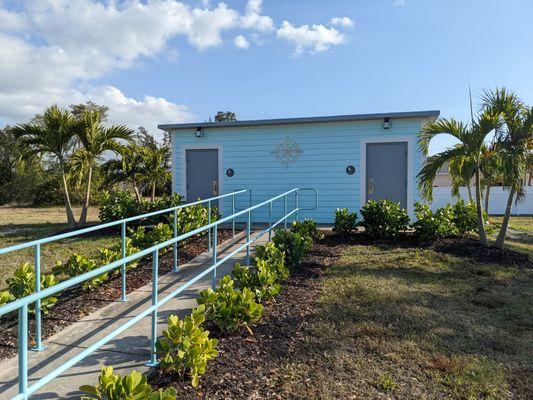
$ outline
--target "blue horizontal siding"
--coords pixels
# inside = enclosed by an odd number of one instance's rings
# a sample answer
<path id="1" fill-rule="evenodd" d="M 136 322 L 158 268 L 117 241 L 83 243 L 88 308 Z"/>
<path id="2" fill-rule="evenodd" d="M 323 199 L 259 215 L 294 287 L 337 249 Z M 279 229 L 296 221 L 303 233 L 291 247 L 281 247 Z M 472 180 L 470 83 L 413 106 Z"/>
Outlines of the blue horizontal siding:
<path id="1" fill-rule="evenodd" d="M 412 137 L 414 142 L 413 167 L 413 181 L 423 161 L 423 157 L 416 145 L 416 138 L 423 120 L 413 118 L 393 121 L 391 130 L 382 130 L 381 121 L 366 121 L 293 125 L 204 129 L 204 137 L 195 138 L 193 130 L 174 131 L 171 136 L 173 164 L 173 191 L 184 193 L 181 169 L 183 146 L 220 146 L 222 150 L 222 192 L 226 193 L 244 188 L 250 188 L 253 192 L 253 204 L 258 203 L 294 187 L 316 187 L 319 193 L 319 205 L 318 210 L 300 213 L 301 217 L 311 217 L 321 223 L 332 223 L 336 207 L 346 207 L 356 212 L 360 206 L 360 184 L 361 140 L 386 137 Z M 287 167 L 278 162 L 274 153 L 276 146 L 284 141 L 286 137 L 296 141 L 299 145 L 302 152 L 297 162 Z M 310 207 L 315 199 L 310 192 L 301 193 L 300 207 Z M 268 208 L 254 212 L 253 221 L 266 221 L 268 217 Z M 279 200 L 274 207 L 274 220 L 281 217 L 284 203 Z M 230 212 L 231 201 L 224 201 L 222 205 L 224 216 Z M 248 199 L 244 196 L 237 200 L 237 208 L 244 208 Z M 414 181 L 412 197 L 415 202 L 420 197 Z M 345 171 L 347 165 L 355 165 L 354 175 L 348 175 Z M 226 176 L 225 171 L 229 168 L 234 169 L 235 175 L 231 178 Z M 292 207 L 295 201 L 291 197 L 289 203 Z"/>

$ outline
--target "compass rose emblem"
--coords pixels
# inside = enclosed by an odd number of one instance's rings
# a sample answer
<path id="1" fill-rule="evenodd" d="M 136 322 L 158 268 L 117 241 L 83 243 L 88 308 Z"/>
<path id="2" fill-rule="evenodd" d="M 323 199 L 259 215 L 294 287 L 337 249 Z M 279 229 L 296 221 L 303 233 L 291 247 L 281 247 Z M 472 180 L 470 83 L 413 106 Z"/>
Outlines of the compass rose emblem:
<path id="1" fill-rule="evenodd" d="M 286 136 L 285 140 L 277 145 L 275 151 L 272 152 L 275 156 L 278 161 L 279 162 L 287 167 L 292 164 L 293 164 L 301 157 L 302 151 L 300 147 L 297 142 L 293 140 Z"/>

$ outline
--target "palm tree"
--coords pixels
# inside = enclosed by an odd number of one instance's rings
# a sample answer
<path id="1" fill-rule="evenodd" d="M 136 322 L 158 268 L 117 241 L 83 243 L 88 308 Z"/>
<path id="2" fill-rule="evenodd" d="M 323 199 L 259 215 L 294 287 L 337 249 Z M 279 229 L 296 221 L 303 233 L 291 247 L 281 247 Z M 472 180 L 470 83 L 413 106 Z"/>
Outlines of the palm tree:
<path id="1" fill-rule="evenodd" d="M 33 122 L 20 124 L 13 128 L 14 135 L 21 140 L 22 147 L 25 149 L 20 158 L 26 160 L 31 160 L 37 157 L 48 157 L 59 162 L 68 226 L 72 228 L 76 226 L 76 223 L 71 204 L 67 180 L 67 167 L 68 157 L 73 148 L 75 132 L 75 121 L 69 111 L 61 109 L 56 105 L 47 108 L 41 116 Z"/>
<path id="2" fill-rule="evenodd" d="M 142 146 L 141 150 L 143 161 L 143 170 L 141 175 L 141 179 L 145 184 L 151 188 L 151 201 L 155 201 L 156 187 L 165 184 L 169 181 L 171 175 L 167 163 L 169 148 L 166 146 L 157 147 L 147 146 Z"/>
<path id="3" fill-rule="evenodd" d="M 436 135 L 447 134 L 456 138 L 460 142 L 453 147 L 435 155 L 428 157 L 425 164 L 417 176 L 418 183 L 423 197 L 430 201 L 432 200 L 433 181 L 440 168 L 447 163 L 455 163 L 458 159 L 461 164 L 470 166 L 474 169 L 475 185 L 475 195 L 477 207 L 478 230 L 480 241 L 483 245 L 488 245 L 483 218 L 483 212 L 481 202 L 481 181 L 480 174 L 482 159 L 482 149 L 486 136 L 497 127 L 499 121 L 498 116 L 484 111 L 478 118 L 468 125 L 454 119 L 439 119 L 424 126 L 419 135 L 419 144 L 423 152 L 427 155 L 430 142 Z"/>
<path id="4" fill-rule="evenodd" d="M 80 182 L 85 174 L 85 182 L 86 186 L 79 223 L 85 226 L 90 202 L 90 195 L 93 171 L 106 151 L 111 151 L 118 152 L 120 145 L 119 140 L 127 140 L 133 135 L 133 130 L 123 125 L 115 125 L 105 126 L 103 123 L 103 116 L 101 111 L 94 109 L 87 109 L 81 115 L 76 124 L 76 134 L 81 146 L 72 156 L 72 167 Z"/>
<path id="5" fill-rule="evenodd" d="M 528 164 L 528 157 L 533 147 L 533 107 L 525 106 L 516 94 L 503 88 L 492 91 L 485 91 L 482 97 L 484 109 L 488 112 L 497 114 L 503 122 L 502 129 L 498 131 L 496 144 L 501 160 L 503 180 L 506 186 L 510 187 L 505 213 L 495 245 L 503 249 L 508 226 L 512 204 L 516 194 L 516 201 L 523 197 L 523 190 Z"/>
<path id="6" fill-rule="evenodd" d="M 128 182 L 132 185 L 137 201 L 141 202 L 141 195 L 139 187 L 143 170 L 143 156 L 140 146 L 134 143 L 129 143 L 128 145 L 122 146 L 118 149 L 118 154 L 120 155 L 120 159 L 113 159 L 109 160 L 102 165 L 105 177 L 105 182 L 111 185 Z"/>
<path id="7" fill-rule="evenodd" d="M 494 144 L 490 146 L 484 146 L 482 153 L 481 171 L 482 175 L 481 185 L 485 188 L 485 194 L 484 198 L 485 204 L 484 208 L 487 213 L 489 212 L 490 194 L 491 187 L 495 185 L 500 181 L 501 173 L 501 164 L 499 155 Z"/>
<path id="8" fill-rule="evenodd" d="M 452 195 L 456 197 L 460 197 L 460 189 L 463 185 L 467 188 L 468 198 L 470 202 L 473 201 L 471 190 L 471 182 L 474 175 L 474 167 L 471 162 L 469 162 L 468 158 L 463 156 L 452 159 L 449 163 L 448 171 L 451 181 L 451 191 Z"/>

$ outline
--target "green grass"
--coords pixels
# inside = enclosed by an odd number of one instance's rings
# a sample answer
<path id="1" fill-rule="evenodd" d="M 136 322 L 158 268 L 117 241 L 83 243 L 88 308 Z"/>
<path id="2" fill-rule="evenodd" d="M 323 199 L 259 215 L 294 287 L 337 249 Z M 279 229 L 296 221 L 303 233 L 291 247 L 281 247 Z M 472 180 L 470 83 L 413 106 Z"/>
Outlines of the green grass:
<path id="1" fill-rule="evenodd" d="M 0 248 L 52 235 L 67 228 L 64 207 L 39 208 L 0 207 Z M 43 272 L 50 271 L 57 261 L 65 261 L 71 254 L 81 253 L 90 257 L 98 256 L 98 249 L 111 246 L 119 241 L 118 235 L 113 236 L 107 235 L 96 235 L 91 237 L 81 238 L 73 238 L 43 245 L 41 249 L 41 263 Z M 13 271 L 26 262 L 34 263 L 33 249 L 25 249 L 0 256 L 0 290 L 6 287 L 5 280 L 12 275 Z M 92 207 L 88 218 L 91 223 L 97 221 L 98 210 Z M 76 215 L 80 214 L 79 209 L 75 209 Z"/>
<path id="2" fill-rule="evenodd" d="M 505 247 L 512 250 L 528 254 L 533 257 L 533 216 L 511 216 L 508 229 Z M 499 216 L 492 216 L 488 219 L 493 223 L 495 228 L 489 237 L 493 240 L 495 240 L 499 231 L 503 217 Z"/>
<path id="3" fill-rule="evenodd" d="M 509 224 L 509 228 L 518 231 L 530 233 L 533 233 L 533 216 L 511 216 Z M 490 220 L 494 222 L 497 227 L 499 228 L 503 219 L 503 216 L 490 216 Z"/>
<path id="4" fill-rule="evenodd" d="M 321 283 L 322 295 L 304 340 L 281 371 L 287 380 L 285 388 L 290 398 L 307 399 L 366 398 L 435 398 L 490 399 L 527 398 L 533 391 L 533 271 L 514 266 L 482 263 L 473 257 L 460 257 L 436 251 L 430 248 L 406 248 L 384 245 L 354 245 L 345 250 L 340 261 L 328 269 Z"/>

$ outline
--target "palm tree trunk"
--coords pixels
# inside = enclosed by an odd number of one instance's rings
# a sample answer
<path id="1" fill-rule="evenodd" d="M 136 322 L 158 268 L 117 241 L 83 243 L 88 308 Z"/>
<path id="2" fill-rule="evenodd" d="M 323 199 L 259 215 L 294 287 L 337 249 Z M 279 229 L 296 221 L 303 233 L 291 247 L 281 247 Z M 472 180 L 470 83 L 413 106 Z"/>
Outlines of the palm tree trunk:
<path id="1" fill-rule="evenodd" d="M 515 193 L 515 188 L 511 187 L 509 195 L 503 220 L 495 245 L 500 248 L 503 248 L 507 232 L 510 216 L 513 200 Z"/>
<path id="2" fill-rule="evenodd" d="M 469 199 L 469 202 L 472 202 L 473 200 L 472 195 L 471 188 L 469 183 L 467 183 L 466 188 L 467 186 L 467 191 Z"/>
<path id="3" fill-rule="evenodd" d="M 490 183 L 487 187 L 485 195 L 485 210 L 488 214 L 489 212 L 489 204 L 490 190 L 491 188 Z"/>
<path id="4" fill-rule="evenodd" d="M 132 179 L 132 184 L 134 192 L 137 202 L 141 203 L 141 195 L 139 189 L 139 188 L 135 179 Z"/>
<path id="5" fill-rule="evenodd" d="M 66 210 L 68 227 L 72 228 L 76 227 L 76 222 L 73 211 L 71 203 L 70 198 L 66 176 L 63 165 L 61 165 L 62 182 L 65 205 Z"/>
<path id="6" fill-rule="evenodd" d="M 88 210 L 90 203 L 90 194 L 92 178 L 92 167 L 89 167 L 87 178 L 87 182 L 86 191 L 84 198 L 80 217 L 79 224 L 83 226 L 87 224 L 87 218 Z"/>
<path id="7" fill-rule="evenodd" d="M 479 171 L 480 170 L 476 169 L 475 174 L 475 183 L 476 199 L 478 226 L 478 232 L 481 245 L 488 246 L 488 242 L 484 226 L 483 215 L 482 205 L 481 200 L 481 193 L 480 176 Z"/>
<path id="8" fill-rule="evenodd" d="M 152 185 L 152 189 L 151 200 L 152 202 L 155 201 L 156 188 L 156 184 L 155 181 Z"/>

